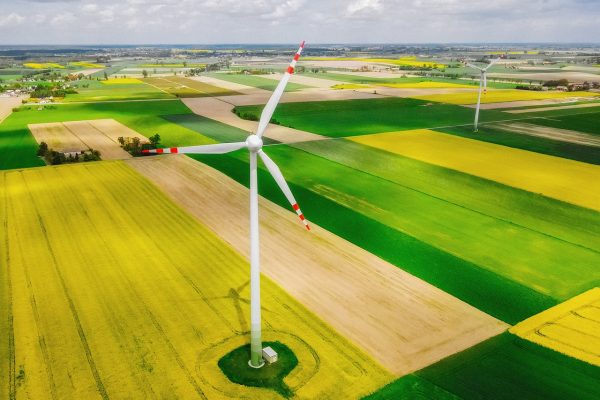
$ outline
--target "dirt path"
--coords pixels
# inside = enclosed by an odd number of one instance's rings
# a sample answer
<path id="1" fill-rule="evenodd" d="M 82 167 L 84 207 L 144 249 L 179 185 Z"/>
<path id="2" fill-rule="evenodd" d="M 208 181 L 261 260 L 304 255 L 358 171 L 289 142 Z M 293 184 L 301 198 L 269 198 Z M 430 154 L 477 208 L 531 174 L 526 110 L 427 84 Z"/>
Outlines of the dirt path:
<path id="1" fill-rule="evenodd" d="M 313 224 L 310 232 L 303 229 L 295 214 L 261 198 L 260 203 L 261 223 L 262 273 L 269 277 L 343 335 L 368 352 L 384 366 L 398 376 L 417 370 L 502 332 L 508 327 L 501 322 L 350 243 Z M 248 193 L 246 188 L 219 172 L 182 155 L 128 160 L 128 164 L 158 185 L 175 201 L 248 258 Z"/>
<path id="2" fill-rule="evenodd" d="M 250 132 L 255 132 L 258 125 L 258 121 L 250 121 L 242 119 L 232 112 L 233 105 L 215 98 L 206 97 L 204 98 L 187 98 L 182 100 L 194 113 Z M 326 139 L 326 137 L 308 132 L 286 127 L 273 124 L 269 124 L 264 136 L 284 143 L 291 143 Z"/>
<path id="3" fill-rule="evenodd" d="M 551 107 L 533 108 L 518 110 L 509 110 L 505 112 L 516 114 L 535 112 L 540 112 L 556 110 L 567 109 L 587 108 L 596 107 L 600 107 L 600 102 L 595 103 L 583 104 L 578 104 L 561 106 Z"/>
<path id="4" fill-rule="evenodd" d="M 21 105 L 23 97 L 0 97 L 0 123 L 12 113 L 12 109 Z"/>
<path id="5" fill-rule="evenodd" d="M 486 126 L 488 126 L 506 131 L 522 134 L 530 136 L 542 137 L 564 142 L 573 143 L 589 146 L 600 147 L 600 137 L 595 135 L 588 134 L 576 131 L 562 129 L 549 127 L 526 123 L 503 123 L 501 124 L 491 124 Z"/>

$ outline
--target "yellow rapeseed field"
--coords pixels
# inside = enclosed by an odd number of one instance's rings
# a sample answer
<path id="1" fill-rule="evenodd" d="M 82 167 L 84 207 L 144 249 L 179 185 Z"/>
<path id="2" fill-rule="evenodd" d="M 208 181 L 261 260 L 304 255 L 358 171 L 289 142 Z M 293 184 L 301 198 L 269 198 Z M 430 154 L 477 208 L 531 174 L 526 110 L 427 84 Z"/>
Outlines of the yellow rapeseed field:
<path id="1" fill-rule="evenodd" d="M 474 85 L 452 83 L 450 82 L 441 82 L 423 81 L 425 82 L 401 83 L 390 83 L 378 85 L 382 86 L 394 88 L 464 88 L 475 89 L 478 87 Z"/>
<path id="2" fill-rule="evenodd" d="M 557 199 L 600 211 L 600 166 L 536 153 L 423 129 L 419 130 L 386 133 L 353 137 L 353 141 L 433 164 L 456 170 Z"/>
<path id="3" fill-rule="evenodd" d="M 85 68 L 104 68 L 104 65 L 94 63 L 83 61 L 76 61 L 78 62 L 73 62 L 69 63 L 70 65 Z"/>
<path id="4" fill-rule="evenodd" d="M 56 63 L 24 63 L 23 66 L 34 69 L 41 69 L 56 68 L 61 69 L 65 68 L 64 66 Z"/>
<path id="5" fill-rule="evenodd" d="M 224 354 L 248 340 L 249 266 L 242 256 L 167 198 L 161 190 L 119 160 L 7 171 L 0 173 L 0 308 L 2 315 L 0 322 L 0 399 L 79 399 L 138 398 L 223 399 L 235 397 L 268 399 L 281 398 L 275 392 L 231 384 L 218 369 L 216 361 Z M 269 280 L 263 277 L 262 287 L 265 340 L 278 340 L 288 345 L 298 357 L 299 365 L 286 380 L 298 399 L 359 398 L 393 379 L 387 372 Z"/>
<path id="6" fill-rule="evenodd" d="M 522 322 L 511 328 L 510 332 L 523 338 L 554 350 L 600 367 L 600 339 L 598 335 L 600 323 L 600 288 L 594 288 L 565 302 L 553 307 Z"/>
<path id="7" fill-rule="evenodd" d="M 110 78 L 107 80 L 100 81 L 104 84 L 110 85 L 127 84 L 142 84 L 144 83 L 140 80 L 135 78 Z"/>
<path id="8" fill-rule="evenodd" d="M 446 65 L 434 62 L 417 60 L 413 55 L 412 57 L 404 57 L 395 59 L 391 58 L 374 58 L 340 57 L 307 57 L 302 60 L 307 61 L 356 61 L 395 65 L 400 66 L 422 67 L 431 68 L 445 68 Z"/>
<path id="9" fill-rule="evenodd" d="M 599 94 L 588 92 L 537 91 L 489 89 L 485 95 L 482 94 L 481 103 L 491 103 L 523 101 L 553 99 L 560 99 L 590 97 L 595 97 Z M 478 95 L 477 92 L 462 93 L 440 94 L 420 96 L 414 98 L 423 100 L 460 105 L 476 104 Z"/>

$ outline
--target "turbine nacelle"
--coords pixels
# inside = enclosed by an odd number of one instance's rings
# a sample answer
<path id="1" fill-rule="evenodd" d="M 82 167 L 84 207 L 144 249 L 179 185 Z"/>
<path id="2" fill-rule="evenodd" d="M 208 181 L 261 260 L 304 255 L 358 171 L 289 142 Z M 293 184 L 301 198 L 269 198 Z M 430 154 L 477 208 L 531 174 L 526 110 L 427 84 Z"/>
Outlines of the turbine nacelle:
<path id="1" fill-rule="evenodd" d="M 263 145 L 263 143 L 262 139 L 255 134 L 251 134 L 253 135 L 248 136 L 245 143 L 249 151 L 253 152 L 257 152 L 261 150 Z"/>

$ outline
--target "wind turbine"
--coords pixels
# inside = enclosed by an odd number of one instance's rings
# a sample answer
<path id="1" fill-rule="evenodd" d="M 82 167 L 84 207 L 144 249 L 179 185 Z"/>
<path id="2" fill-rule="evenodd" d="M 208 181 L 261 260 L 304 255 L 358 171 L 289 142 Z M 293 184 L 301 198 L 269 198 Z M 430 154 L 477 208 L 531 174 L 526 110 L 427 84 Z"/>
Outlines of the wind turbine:
<path id="1" fill-rule="evenodd" d="M 146 150 L 142 151 L 146 153 L 171 154 L 175 153 L 194 154 L 222 154 L 232 152 L 244 148 L 248 149 L 250 161 L 250 264 L 251 268 L 250 281 L 251 299 L 250 303 L 251 311 L 251 357 L 248 364 L 254 368 L 261 368 L 264 364 L 262 357 L 260 288 L 259 239 L 258 204 L 257 177 L 257 155 L 261 158 L 264 164 L 292 206 L 307 230 L 310 228 L 279 168 L 262 149 L 263 145 L 262 137 L 269 123 L 277 105 L 291 76 L 294 72 L 296 64 L 304 47 L 303 41 L 275 90 L 263 109 L 256 132 L 248 136 L 245 142 L 228 143 Z"/>
<path id="2" fill-rule="evenodd" d="M 482 93 L 487 94 L 487 70 L 502 59 L 500 58 L 493 60 L 489 63 L 487 67 L 483 68 L 476 65 L 469 63 L 465 63 L 468 67 L 479 70 L 481 74 L 476 110 L 474 126 L 474 131 L 478 133 L 478 128 L 480 108 L 481 102 Z"/>

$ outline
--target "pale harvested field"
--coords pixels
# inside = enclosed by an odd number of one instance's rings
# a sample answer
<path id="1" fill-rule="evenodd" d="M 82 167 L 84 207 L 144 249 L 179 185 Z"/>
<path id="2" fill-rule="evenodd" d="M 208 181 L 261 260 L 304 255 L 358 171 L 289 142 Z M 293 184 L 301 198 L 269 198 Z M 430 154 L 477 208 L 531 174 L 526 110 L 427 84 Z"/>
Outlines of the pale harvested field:
<path id="1" fill-rule="evenodd" d="M 364 67 L 367 67 L 373 70 L 386 70 L 389 68 L 376 63 L 348 60 L 349 61 L 337 60 L 322 61 L 316 60 L 301 60 L 301 65 L 308 65 L 323 68 L 346 68 L 352 70 L 359 70 Z"/>
<path id="2" fill-rule="evenodd" d="M 148 139 L 129 128 L 112 119 L 103 119 L 101 120 L 76 121 L 57 123 L 30 124 L 28 126 L 37 142 L 46 142 L 51 149 L 61 152 L 80 152 L 92 148 L 101 152 L 101 158 L 105 160 L 116 159 L 126 159 L 132 156 L 122 149 L 118 142 L 118 136 L 129 137 L 138 137 L 143 142 L 147 142 Z"/>
<path id="3" fill-rule="evenodd" d="M 368 92 L 345 90 L 340 90 L 317 88 L 310 88 L 297 91 L 284 93 L 280 101 L 281 103 L 294 102 L 326 101 L 376 98 L 381 97 L 372 91 Z M 227 96 L 221 96 L 220 99 L 236 106 L 248 105 L 265 104 L 273 92 L 265 91 L 267 93 L 249 93 L 245 95 Z"/>
<path id="4" fill-rule="evenodd" d="M 549 309 L 526 320 L 511 328 L 510 332 L 523 338 L 567 355 L 600 367 L 600 288 L 594 288 L 569 300 Z"/>
<path id="5" fill-rule="evenodd" d="M 310 231 L 305 230 L 293 212 L 284 209 L 260 197 L 261 229 L 261 263 L 262 272 L 343 335 L 368 353 L 392 372 L 401 375 L 417 370 L 502 332 L 507 328 L 505 324 L 348 242 L 313 224 Z M 248 192 L 246 188 L 214 169 L 181 155 L 129 160 L 128 164 L 161 187 L 173 200 L 248 258 Z"/>
<path id="6" fill-rule="evenodd" d="M 248 94 L 253 92 L 257 93 L 268 94 L 270 95 L 272 92 L 266 90 L 245 85 L 216 78 L 207 76 L 197 76 L 189 78 L 200 82 L 220 87 L 234 91 Z"/>
<path id="7" fill-rule="evenodd" d="M 406 75 L 408 77 L 413 76 L 406 72 L 401 73 L 397 72 L 376 71 L 366 72 L 344 71 L 331 70 L 326 72 L 330 73 L 348 75 L 372 78 L 380 78 L 382 79 L 399 78 Z"/>
<path id="8" fill-rule="evenodd" d="M 88 76 L 101 71 L 105 68 L 97 68 L 95 69 L 86 69 L 78 71 L 73 72 L 70 74 L 76 75 L 83 74 L 84 76 Z"/>
<path id="9" fill-rule="evenodd" d="M 584 207 L 600 211 L 600 166 L 523 150 L 465 138 L 425 129 L 350 137 L 353 141 L 429 163 L 456 170 L 473 175 Z"/>
<path id="10" fill-rule="evenodd" d="M 49 148 L 59 152 L 67 153 L 68 152 L 79 152 L 87 149 L 88 147 L 76 136 L 61 123 L 43 123 L 39 124 L 30 124 L 28 127 L 32 133 L 35 139 L 38 143 L 45 142 Z"/>
<path id="11" fill-rule="evenodd" d="M 600 102 L 598 103 L 578 104 L 561 106 L 551 107 L 532 108 L 528 109 L 516 110 L 509 110 L 505 112 L 516 114 L 535 112 L 541 112 L 554 110 L 567 109 L 587 108 L 596 107 L 600 107 Z"/>
<path id="12" fill-rule="evenodd" d="M 130 128 L 113 119 L 99 119 L 97 120 L 89 120 L 85 122 L 87 122 L 100 131 L 110 139 L 116 143 L 118 143 L 118 137 L 133 138 L 137 137 L 141 143 L 148 142 L 148 138 L 142 135 Z"/>
<path id="13" fill-rule="evenodd" d="M 550 106 L 558 104 L 566 104 L 565 107 L 572 107 L 567 104 L 579 101 L 588 101 L 593 100 L 593 98 L 587 97 L 582 98 L 576 97 L 571 98 L 564 98 L 536 100 L 513 101 L 490 103 L 482 103 L 480 109 L 501 109 L 516 108 L 534 106 Z M 475 109 L 477 104 L 468 104 L 463 106 Z M 507 112 L 515 113 L 518 111 L 507 110 Z M 555 109 L 559 109 L 563 107 L 556 107 Z"/>
<path id="14" fill-rule="evenodd" d="M 575 131 L 543 126 L 532 124 L 517 122 L 493 124 L 487 126 L 507 131 L 531 136 L 542 137 L 564 142 L 580 144 L 589 146 L 600 147 L 600 136 Z"/>
<path id="15" fill-rule="evenodd" d="M 215 98 L 187 98 L 182 100 L 194 113 L 244 130 L 250 133 L 255 132 L 258 126 L 258 122 L 241 119 L 236 114 L 232 112 L 233 105 Z M 282 126 L 270 123 L 263 136 L 285 143 L 292 143 L 326 139 L 326 137 L 312 133 Z"/>
<path id="16" fill-rule="evenodd" d="M 293 74 L 291 78 L 290 77 L 290 82 L 301 84 L 308 86 L 319 88 L 328 88 L 341 83 L 338 81 L 332 80 L 324 78 L 320 78 L 311 76 L 306 76 L 299 74 Z M 273 74 L 260 75 L 262 77 L 279 81 L 282 78 L 283 74 L 277 73 Z"/>
<path id="17" fill-rule="evenodd" d="M 21 105 L 23 97 L 0 97 L 0 122 L 1 122 L 12 113 L 12 109 Z"/>
<path id="18" fill-rule="evenodd" d="M 422 89 L 414 88 L 396 88 L 381 86 L 367 89 L 356 89 L 357 92 L 370 93 L 374 91 L 379 95 L 394 97 L 409 98 L 422 96 L 437 95 L 458 94 L 475 92 L 479 89 L 475 87 L 471 88 L 426 88 Z"/>
<path id="19" fill-rule="evenodd" d="M 87 121 L 73 121 L 69 122 L 65 122 L 62 124 L 90 148 L 96 150 L 100 151 L 102 159 L 107 160 L 126 159 L 131 157 L 131 155 L 120 147 L 118 143 L 112 140 L 101 131 L 96 128 Z"/>
<path id="20" fill-rule="evenodd" d="M 552 72 L 548 73 L 529 73 L 521 74 L 499 73 L 490 73 L 487 75 L 491 78 L 496 78 L 494 77 L 512 79 L 527 80 L 544 81 L 566 79 L 570 82 L 577 82 L 581 83 L 585 81 L 591 82 L 600 81 L 600 76 L 594 74 L 582 72 Z"/>

